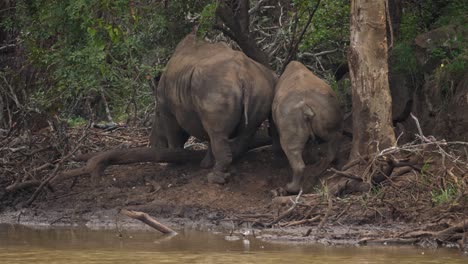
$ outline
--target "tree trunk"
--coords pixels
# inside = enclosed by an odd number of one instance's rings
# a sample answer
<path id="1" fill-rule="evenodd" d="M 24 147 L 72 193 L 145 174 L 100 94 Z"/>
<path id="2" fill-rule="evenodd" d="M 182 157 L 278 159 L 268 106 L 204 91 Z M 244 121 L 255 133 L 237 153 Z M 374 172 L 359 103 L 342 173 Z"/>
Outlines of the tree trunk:
<path id="1" fill-rule="evenodd" d="M 402 15 L 402 0 L 387 0 L 388 2 L 388 9 L 390 17 L 390 21 L 388 21 L 388 22 L 392 23 L 387 25 L 390 25 L 392 30 L 391 31 L 393 39 L 392 43 L 395 43 L 395 40 L 399 38 L 400 34 L 400 27 Z M 390 30 L 387 31 L 390 33 Z"/>
<path id="2" fill-rule="evenodd" d="M 223 23 L 215 25 L 215 29 L 221 30 L 226 35 L 235 41 L 247 56 L 269 68 L 269 57 L 263 50 L 258 47 L 253 34 L 249 31 L 250 19 L 249 15 L 250 1 L 248 0 L 225 0 L 220 2 L 216 10 L 216 15 Z"/>
<path id="3" fill-rule="evenodd" d="M 385 0 L 351 0 L 350 47 L 348 59 L 352 88 L 353 118 L 353 140 L 351 154 L 351 159 L 370 154 L 391 146 L 396 142 L 392 124 L 392 114 L 391 110 L 392 104 L 389 87 L 388 76 L 388 56 L 386 32 L 386 17 Z"/>

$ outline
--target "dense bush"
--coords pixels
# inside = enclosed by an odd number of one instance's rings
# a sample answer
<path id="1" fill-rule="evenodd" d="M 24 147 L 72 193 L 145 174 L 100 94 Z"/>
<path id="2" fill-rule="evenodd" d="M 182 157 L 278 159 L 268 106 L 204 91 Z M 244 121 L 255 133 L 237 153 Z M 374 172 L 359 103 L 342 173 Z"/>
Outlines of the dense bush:
<path id="1" fill-rule="evenodd" d="M 87 119 L 96 113 L 105 120 L 105 98 L 108 103 L 111 115 L 117 120 L 141 115 L 149 110 L 153 102 L 152 89 L 154 77 L 159 75 L 178 41 L 196 24 L 200 25 L 199 36 L 219 39 L 220 32 L 213 29 L 213 24 L 219 23 L 214 14 L 219 1 L 211 0 L 184 1 L 148 0 L 139 1 L 123 0 L 18 0 L 9 2 L 10 6 L 2 10 L 0 25 L 0 40 L 4 41 L 6 35 L 17 44 L 16 55 L 17 63 L 4 65 L 0 71 L 0 82 L 13 88 L 20 103 L 35 111 L 58 115 L 70 119 L 81 117 Z M 346 65 L 346 56 L 349 39 L 349 0 L 322 0 L 314 17 L 299 46 L 297 57 L 316 73 L 330 82 L 343 97 L 349 97 L 349 88 L 335 83 L 334 74 L 340 65 Z M 468 9 L 466 1 L 460 0 L 447 1 L 437 0 L 428 1 L 404 0 L 399 35 L 394 44 L 392 52 L 392 66 L 397 72 L 417 74 L 418 68 L 412 45 L 415 37 L 419 34 L 444 25 L 456 25 L 466 30 L 468 23 L 466 16 Z M 259 45 L 271 58 L 272 68 L 280 72 L 291 44 L 291 40 L 298 37 L 318 1 L 291 0 L 271 1 L 262 1 L 261 7 L 251 13 L 251 30 L 255 35 Z M 437 73 L 440 79 L 459 79 L 466 70 L 468 55 L 464 35 L 460 35 L 445 45 L 432 50 L 430 55 L 441 61 Z M 14 104 L 14 99 L 3 98 L 3 102 Z M 256 6 L 259 1 L 251 0 L 251 6 Z M 3 92 L 0 96 L 5 97 L 9 92 Z M 29 76 L 24 74 L 27 67 Z"/>

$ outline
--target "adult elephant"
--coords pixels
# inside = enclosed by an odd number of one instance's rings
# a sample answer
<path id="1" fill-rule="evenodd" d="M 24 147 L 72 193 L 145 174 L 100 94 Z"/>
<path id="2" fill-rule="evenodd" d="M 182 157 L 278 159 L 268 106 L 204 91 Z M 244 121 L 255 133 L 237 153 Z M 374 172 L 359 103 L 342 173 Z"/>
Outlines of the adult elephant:
<path id="1" fill-rule="evenodd" d="M 206 155 L 201 164 L 202 168 L 214 166 L 208 177 L 208 182 L 223 184 L 229 175 L 229 167 L 233 159 L 246 151 L 249 142 L 260 125 L 269 115 L 274 94 L 274 88 L 276 77 L 272 71 L 260 64 L 247 57 L 244 53 L 233 50 L 223 43 L 212 44 L 199 39 L 192 32 L 180 42 L 168 63 L 158 85 L 156 93 L 157 106 L 151 138 L 151 145 L 157 148 L 182 148 L 190 135 L 209 141 L 209 147 Z"/>

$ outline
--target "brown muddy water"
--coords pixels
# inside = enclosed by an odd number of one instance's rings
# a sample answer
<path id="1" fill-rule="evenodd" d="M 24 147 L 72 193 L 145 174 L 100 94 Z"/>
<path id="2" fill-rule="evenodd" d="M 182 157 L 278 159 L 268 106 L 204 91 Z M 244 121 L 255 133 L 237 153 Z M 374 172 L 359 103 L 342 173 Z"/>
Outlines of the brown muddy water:
<path id="1" fill-rule="evenodd" d="M 15 225 L 0 225 L 0 263 L 4 264 L 21 263 L 45 263 L 49 264 L 60 263 L 72 264 L 111 263 L 119 264 L 142 263 L 251 263 L 255 264 L 266 263 L 329 263 L 334 264 L 357 263 L 442 263 L 446 264 L 455 263 L 468 263 L 468 256 L 464 255 L 457 250 L 443 249 L 420 249 L 408 247 L 392 247 L 388 246 L 376 247 L 358 247 L 354 246 L 342 247 L 328 247 L 315 245 L 295 244 L 282 244 L 265 242 L 248 236 L 249 244 L 242 239 L 233 241 L 226 240 L 225 235 L 193 231 L 183 231 L 178 235 L 171 238 L 164 237 L 153 231 L 125 231 L 120 238 L 115 230 L 94 230 L 83 228 L 33 228 Z"/>

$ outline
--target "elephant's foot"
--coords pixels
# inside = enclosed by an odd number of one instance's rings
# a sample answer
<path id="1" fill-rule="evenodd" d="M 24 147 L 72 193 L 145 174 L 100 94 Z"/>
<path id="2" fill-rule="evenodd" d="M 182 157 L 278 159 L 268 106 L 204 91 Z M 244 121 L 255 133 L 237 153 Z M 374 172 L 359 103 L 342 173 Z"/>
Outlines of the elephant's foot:
<path id="1" fill-rule="evenodd" d="M 295 181 L 291 182 L 287 184 L 285 189 L 288 193 L 292 194 L 296 194 L 300 192 L 301 188 L 301 185 L 297 182 L 293 182 Z"/>
<path id="2" fill-rule="evenodd" d="M 212 155 L 206 155 L 203 159 L 200 164 L 200 167 L 206 169 L 213 167 L 215 162 L 214 163 L 214 159 L 213 159 Z"/>
<path id="3" fill-rule="evenodd" d="M 207 175 L 208 181 L 209 183 L 222 184 L 226 183 L 227 178 L 229 178 L 230 174 L 229 172 L 225 173 L 218 171 L 212 171 Z"/>

